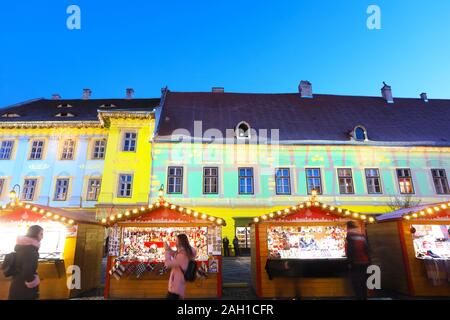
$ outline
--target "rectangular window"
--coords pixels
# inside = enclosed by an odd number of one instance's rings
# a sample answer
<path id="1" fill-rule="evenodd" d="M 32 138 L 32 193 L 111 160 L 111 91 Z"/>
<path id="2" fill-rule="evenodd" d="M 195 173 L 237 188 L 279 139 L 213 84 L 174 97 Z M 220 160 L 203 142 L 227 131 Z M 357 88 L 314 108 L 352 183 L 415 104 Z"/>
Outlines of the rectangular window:
<path id="1" fill-rule="evenodd" d="M 366 182 L 367 186 L 367 190 L 369 194 L 380 194 L 382 193 L 381 180 L 380 176 L 379 169 L 365 169 Z"/>
<path id="2" fill-rule="evenodd" d="M 307 190 L 308 194 L 312 194 L 312 190 L 316 190 L 318 194 L 322 194 L 321 177 L 321 172 L 320 168 L 307 168 L 306 171 L 307 186 Z"/>
<path id="3" fill-rule="evenodd" d="M 136 150 L 137 133 L 135 132 L 125 132 L 124 134 L 123 149 L 121 150 L 128 152 L 135 152 Z"/>
<path id="4" fill-rule="evenodd" d="M 218 168 L 216 167 L 205 167 L 203 170 L 203 175 L 204 185 L 203 190 L 204 188 L 204 194 L 217 194 L 218 192 Z"/>
<path id="5" fill-rule="evenodd" d="M 31 142 L 33 143 L 32 144 L 29 157 L 30 160 L 41 160 L 43 156 L 44 146 L 44 140 L 35 140 Z"/>
<path id="6" fill-rule="evenodd" d="M 10 160 L 12 155 L 13 145 L 14 147 L 14 141 L 12 140 L 3 140 L 5 141 L 1 141 L 0 150 L 0 160 Z"/>
<path id="7" fill-rule="evenodd" d="M 445 169 L 433 169 L 431 170 L 434 183 L 436 192 L 438 194 L 450 194 L 450 192 L 448 184 L 448 180 L 447 178 Z"/>
<path id="8" fill-rule="evenodd" d="M 63 141 L 63 146 L 61 152 L 61 160 L 73 160 L 75 147 L 75 141 L 71 139 L 68 139 Z"/>
<path id="9" fill-rule="evenodd" d="M 21 199 L 25 201 L 30 201 L 34 200 L 35 191 L 37 187 L 37 179 L 25 179 L 24 182 Z"/>
<path id="10" fill-rule="evenodd" d="M 106 141 L 105 139 L 101 139 L 99 140 L 95 140 L 93 146 L 92 159 L 96 159 L 96 160 L 100 159 L 104 159 L 105 155 L 106 147 Z"/>
<path id="11" fill-rule="evenodd" d="M 168 167 L 167 186 L 167 193 L 170 194 L 181 194 L 182 192 L 183 180 L 183 167 Z"/>
<path id="12" fill-rule="evenodd" d="M 414 194 L 414 190 L 412 178 L 410 169 L 396 169 L 399 186 L 400 192 L 402 194 Z"/>
<path id="13" fill-rule="evenodd" d="M 276 171 L 275 177 L 276 183 L 276 194 L 279 195 L 290 195 L 291 193 L 290 178 L 290 169 L 288 168 L 277 168 Z"/>
<path id="14" fill-rule="evenodd" d="M 352 175 L 352 170 L 348 168 L 339 168 L 341 169 L 337 169 L 338 177 L 338 181 L 340 194 L 353 194 L 354 192 L 353 180 Z"/>
<path id="15" fill-rule="evenodd" d="M 254 192 L 254 177 L 253 168 L 239 168 L 239 194 L 253 194 Z"/>
<path id="16" fill-rule="evenodd" d="M 118 197 L 131 197 L 132 195 L 132 189 L 133 175 L 129 174 L 122 174 L 120 175 L 119 176 L 119 180 Z"/>
<path id="17" fill-rule="evenodd" d="M 66 201 L 68 193 L 69 183 L 69 179 L 57 179 L 56 182 L 55 188 L 54 201 Z"/>
<path id="18" fill-rule="evenodd" d="M 0 200 L 2 196 L 5 183 L 5 179 L 4 178 L 0 178 Z"/>
<path id="19" fill-rule="evenodd" d="M 96 178 L 94 179 L 89 179 L 88 182 L 87 195 L 86 200 L 89 201 L 97 201 L 100 193 L 101 183 L 101 179 Z"/>

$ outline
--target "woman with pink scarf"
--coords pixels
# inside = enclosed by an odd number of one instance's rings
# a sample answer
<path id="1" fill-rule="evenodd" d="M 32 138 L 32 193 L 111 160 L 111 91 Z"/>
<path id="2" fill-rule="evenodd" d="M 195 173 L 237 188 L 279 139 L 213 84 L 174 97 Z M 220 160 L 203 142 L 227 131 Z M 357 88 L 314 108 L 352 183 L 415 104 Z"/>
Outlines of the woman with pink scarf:
<path id="1" fill-rule="evenodd" d="M 40 280 L 37 274 L 38 263 L 39 255 L 38 251 L 40 246 L 40 243 L 43 238 L 43 228 L 37 225 L 33 225 L 28 230 L 26 236 L 19 236 L 14 250 L 16 254 L 14 265 L 15 273 L 13 276 L 9 292 L 9 300 L 35 300 L 39 298 L 39 286 Z"/>

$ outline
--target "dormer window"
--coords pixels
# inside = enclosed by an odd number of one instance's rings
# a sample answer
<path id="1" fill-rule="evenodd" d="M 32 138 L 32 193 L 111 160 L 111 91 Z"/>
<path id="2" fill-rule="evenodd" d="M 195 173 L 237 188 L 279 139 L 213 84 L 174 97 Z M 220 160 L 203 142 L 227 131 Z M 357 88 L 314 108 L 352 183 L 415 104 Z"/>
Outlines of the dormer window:
<path id="1" fill-rule="evenodd" d="M 60 104 L 56 107 L 59 108 L 72 108 L 72 105 L 68 104 Z"/>
<path id="2" fill-rule="evenodd" d="M 236 126 L 236 136 L 239 138 L 245 139 L 246 138 L 250 138 L 250 126 L 247 122 L 243 121 Z"/>
<path id="3" fill-rule="evenodd" d="M 354 128 L 353 135 L 354 140 L 359 141 L 366 141 L 368 140 L 367 133 L 366 129 L 362 126 L 357 126 Z"/>
<path id="4" fill-rule="evenodd" d="M 63 112 L 55 114 L 55 117 L 75 117 L 75 115 L 71 113 Z"/>
<path id="5" fill-rule="evenodd" d="M 117 106 L 113 104 L 104 104 L 99 107 L 101 108 L 114 108 Z"/>
<path id="6" fill-rule="evenodd" d="M 1 115 L 3 116 L 1 117 L 8 118 L 13 118 L 20 117 L 20 115 L 15 113 L 6 113 Z"/>

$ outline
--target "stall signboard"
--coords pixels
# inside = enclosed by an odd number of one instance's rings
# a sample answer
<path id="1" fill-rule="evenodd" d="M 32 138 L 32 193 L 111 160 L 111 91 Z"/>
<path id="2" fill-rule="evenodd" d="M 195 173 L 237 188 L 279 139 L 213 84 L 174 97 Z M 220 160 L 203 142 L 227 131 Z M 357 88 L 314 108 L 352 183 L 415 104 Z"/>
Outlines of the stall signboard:
<path id="1" fill-rule="evenodd" d="M 345 226 L 335 225 L 330 226 L 272 226 L 268 227 L 268 241 L 269 259 L 342 259 L 346 258 L 345 251 L 345 246 L 346 230 Z"/>
<path id="2" fill-rule="evenodd" d="M 412 225 L 415 231 L 412 236 L 413 236 L 413 240 L 416 257 L 422 259 L 426 258 L 445 259 L 450 259 L 450 237 L 449 235 L 450 225 L 435 225 L 418 224 L 416 225 Z"/>

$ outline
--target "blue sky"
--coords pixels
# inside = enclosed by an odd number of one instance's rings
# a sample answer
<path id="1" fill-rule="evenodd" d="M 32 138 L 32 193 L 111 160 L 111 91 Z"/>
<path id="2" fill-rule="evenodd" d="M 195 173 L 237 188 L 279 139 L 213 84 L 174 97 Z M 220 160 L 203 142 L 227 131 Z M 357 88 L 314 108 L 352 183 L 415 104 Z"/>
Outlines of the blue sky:
<path id="1" fill-rule="evenodd" d="M 0 20 L 0 106 L 40 97 L 50 97 L 52 93 L 59 93 L 65 98 L 79 98 L 83 88 L 92 88 L 93 98 L 112 97 L 124 97 L 125 87 L 134 87 L 137 97 L 159 97 L 161 87 L 166 85 L 173 91 L 209 91 L 212 86 L 223 86 L 227 92 L 295 92 L 301 79 L 311 80 L 315 93 L 370 95 L 379 95 L 383 80 L 392 85 L 394 96 L 418 97 L 420 92 L 427 91 L 430 98 L 450 98 L 450 1 L 390 0 L 330 0 L 302 1 L 209 0 L 135 1 L 42 0 L 38 1 L 5 1 L 1 3 Z M 382 30 L 369 30 L 366 26 L 366 9 L 371 4 L 377 4 L 381 9 Z M 75 4 L 81 8 L 81 30 L 68 30 L 66 26 L 67 6 Z"/>

